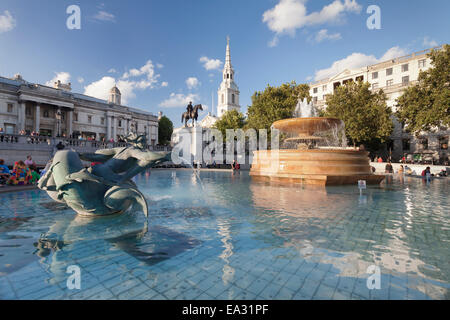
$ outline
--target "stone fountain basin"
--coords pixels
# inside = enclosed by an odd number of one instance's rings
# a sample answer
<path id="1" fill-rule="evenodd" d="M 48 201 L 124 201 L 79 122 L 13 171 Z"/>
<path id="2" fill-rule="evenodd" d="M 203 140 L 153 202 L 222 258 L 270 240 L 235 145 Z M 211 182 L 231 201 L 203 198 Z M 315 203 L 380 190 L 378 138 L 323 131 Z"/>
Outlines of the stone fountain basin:
<path id="1" fill-rule="evenodd" d="M 332 128 L 342 125 L 342 120 L 334 118 L 324 118 L 316 117 L 314 118 L 297 118 L 281 120 L 278 121 L 273 124 L 273 128 L 277 129 L 284 133 L 294 134 L 298 136 L 311 136 L 318 132 L 321 132 L 329 130 Z"/>
<path id="2" fill-rule="evenodd" d="M 379 184 L 384 178 L 384 176 L 374 175 L 371 170 L 369 153 L 365 151 L 342 149 L 335 150 L 313 149 L 311 150 L 265 150 L 255 151 L 252 165 L 250 173 L 252 177 L 268 178 L 274 181 L 321 185 L 335 185 L 356 184 L 360 180 L 366 180 L 368 184 Z"/>

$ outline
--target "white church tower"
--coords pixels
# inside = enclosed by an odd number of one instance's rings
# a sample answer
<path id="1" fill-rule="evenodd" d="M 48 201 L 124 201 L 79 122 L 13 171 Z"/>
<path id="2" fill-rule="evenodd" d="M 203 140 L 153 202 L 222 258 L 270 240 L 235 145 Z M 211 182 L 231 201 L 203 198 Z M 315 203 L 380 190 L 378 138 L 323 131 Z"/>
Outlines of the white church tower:
<path id="1" fill-rule="evenodd" d="M 223 78 L 222 82 L 218 91 L 218 103 L 217 110 L 219 119 L 228 111 L 235 109 L 239 112 L 240 110 L 239 100 L 239 96 L 240 92 L 238 87 L 234 81 L 234 70 L 231 63 L 231 57 L 230 50 L 229 37 L 227 37 L 226 59 L 223 71 Z"/>

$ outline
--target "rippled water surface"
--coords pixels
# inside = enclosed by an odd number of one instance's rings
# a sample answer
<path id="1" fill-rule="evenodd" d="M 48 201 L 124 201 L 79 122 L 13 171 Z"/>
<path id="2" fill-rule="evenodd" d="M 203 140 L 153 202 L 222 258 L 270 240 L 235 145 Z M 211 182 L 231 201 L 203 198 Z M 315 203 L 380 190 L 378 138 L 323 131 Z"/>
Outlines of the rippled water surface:
<path id="1" fill-rule="evenodd" d="M 370 187 L 360 196 L 357 187 L 304 188 L 297 186 L 282 186 L 253 181 L 245 172 L 235 175 L 229 172 L 201 172 L 199 180 L 192 171 L 172 171 L 166 170 L 136 177 L 136 182 L 148 200 L 150 209 L 148 222 L 143 214 L 130 212 L 121 216 L 93 219 L 77 217 L 71 209 L 55 203 L 41 190 L 0 195 L 0 299 L 450 299 L 450 205 L 448 180 L 435 180 L 427 184 L 416 178 L 395 179 L 376 187 Z M 78 266 L 81 271 L 81 290 L 69 290 L 66 283 L 71 274 L 66 273 L 69 266 Z M 380 289 L 368 290 L 368 266 L 380 267 Z"/>

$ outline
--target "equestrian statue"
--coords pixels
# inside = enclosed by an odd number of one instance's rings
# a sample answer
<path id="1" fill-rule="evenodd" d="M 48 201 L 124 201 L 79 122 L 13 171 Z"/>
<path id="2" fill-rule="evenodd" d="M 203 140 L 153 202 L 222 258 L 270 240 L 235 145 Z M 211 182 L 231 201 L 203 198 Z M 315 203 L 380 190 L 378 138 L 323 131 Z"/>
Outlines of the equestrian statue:
<path id="1" fill-rule="evenodd" d="M 187 127 L 189 119 L 190 120 L 192 120 L 192 125 L 194 126 L 198 119 L 198 110 L 202 110 L 203 111 L 202 105 L 201 104 L 194 106 L 192 106 L 192 102 L 189 102 L 189 104 L 187 107 L 187 111 L 182 114 L 182 119 L 181 121 L 185 123 L 185 127 Z"/>

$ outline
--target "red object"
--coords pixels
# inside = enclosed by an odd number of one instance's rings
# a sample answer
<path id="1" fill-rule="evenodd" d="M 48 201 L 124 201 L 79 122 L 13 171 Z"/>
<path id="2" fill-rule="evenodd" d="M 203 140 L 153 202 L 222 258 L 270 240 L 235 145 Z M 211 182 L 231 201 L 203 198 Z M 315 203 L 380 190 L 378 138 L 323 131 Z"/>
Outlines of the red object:
<path id="1" fill-rule="evenodd" d="M 380 157 L 378 160 L 379 163 L 382 163 L 383 161 L 384 160 Z"/>
<path id="2" fill-rule="evenodd" d="M 101 162 L 92 162 L 91 165 L 91 167 L 93 167 L 97 165 L 102 164 Z"/>

